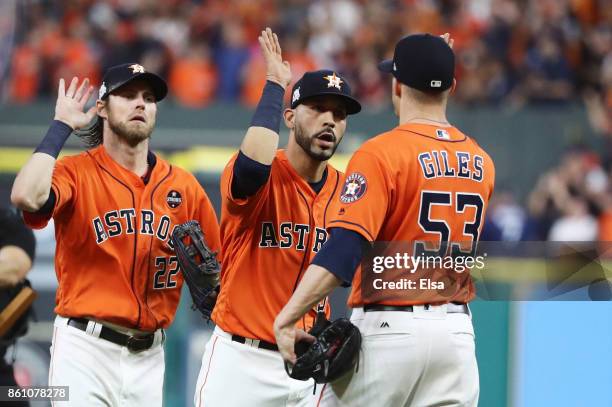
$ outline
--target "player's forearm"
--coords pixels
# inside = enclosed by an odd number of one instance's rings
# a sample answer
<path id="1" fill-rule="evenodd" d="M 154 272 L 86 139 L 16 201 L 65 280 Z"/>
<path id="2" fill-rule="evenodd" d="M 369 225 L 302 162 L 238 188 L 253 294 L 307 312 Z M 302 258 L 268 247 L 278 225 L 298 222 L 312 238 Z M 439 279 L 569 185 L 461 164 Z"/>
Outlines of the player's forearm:
<path id="1" fill-rule="evenodd" d="M 278 148 L 279 140 L 280 122 L 282 113 L 283 99 L 285 90 L 283 86 L 271 81 L 267 81 L 260 100 L 248 130 L 244 138 L 240 150 L 248 157 L 260 163 L 267 165 L 271 164 Z"/>
<path id="2" fill-rule="evenodd" d="M 280 327 L 289 326 L 293 325 L 316 304 L 329 294 L 335 288 L 341 284 L 341 280 L 324 268 L 316 265 L 310 265 L 293 295 L 276 319 L 275 326 Z"/>
<path id="3" fill-rule="evenodd" d="M 262 164 L 269 165 L 272 163 L 279 145 L 279 135 L 269 129 L 262 127 L 250 127 L 245 136 L 241 145 L 240 150 L 248 157 Z"/>
<path id="4" fill-rule="evenodd" d="M 11 202 L 20 209 L 31 212 L 36 211 L 42 207 L 47 200 L 50 191 L 53 171 L 57 157 L 65 142 L 71 133 L 73 129 L 64 122 L 54 119 L 46 135 L 36 149 L 34 153 L 19 172 L 14 182 L 11 194 Z"/>
<path id="5" fill-rule="evenodd" d="M 13 184 L 11 195 L 11 202 L 17 207 L 25 211 L 34 212 L 41 208 L 48 199 L 51 185 L 53 171 L 56 160 L 54 157 L 44 153 L 34 153 L 18 173 Z"/>

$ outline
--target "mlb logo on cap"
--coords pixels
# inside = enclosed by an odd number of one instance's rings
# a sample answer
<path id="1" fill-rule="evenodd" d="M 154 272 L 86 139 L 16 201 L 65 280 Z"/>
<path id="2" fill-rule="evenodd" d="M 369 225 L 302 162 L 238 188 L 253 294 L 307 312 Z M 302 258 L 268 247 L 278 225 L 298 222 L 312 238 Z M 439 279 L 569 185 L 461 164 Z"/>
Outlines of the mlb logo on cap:
<path id="1" fill-rule="evenodd" d="M 455 63 L 455 57 L 451 48 L 442 38 L 428 34 L 414 34 L 402 38 L 396 45 L 393 59 L 384 61 L 379 64 L 379 69 L 384 72 L 392 73 L 395 78 L 401 83 L 412 88 L 422 91 L 442 92 L 450 88 L 453 84 Z"/>

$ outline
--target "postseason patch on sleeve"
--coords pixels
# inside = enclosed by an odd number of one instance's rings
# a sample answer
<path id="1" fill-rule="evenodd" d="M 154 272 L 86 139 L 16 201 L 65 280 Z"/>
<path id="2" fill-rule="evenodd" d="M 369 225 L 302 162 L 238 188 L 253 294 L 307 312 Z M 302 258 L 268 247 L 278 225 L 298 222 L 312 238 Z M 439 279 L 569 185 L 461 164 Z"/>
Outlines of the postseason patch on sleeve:
<path id="1" fill-rule="evenodd" d="M 347 204 L 352 203 L 358 200 L 365 194 L 367 187 L 367 182 L 365 176 L 357 172 L 351 174 L 347 177 L 340 196 L 340 202 Z"/>

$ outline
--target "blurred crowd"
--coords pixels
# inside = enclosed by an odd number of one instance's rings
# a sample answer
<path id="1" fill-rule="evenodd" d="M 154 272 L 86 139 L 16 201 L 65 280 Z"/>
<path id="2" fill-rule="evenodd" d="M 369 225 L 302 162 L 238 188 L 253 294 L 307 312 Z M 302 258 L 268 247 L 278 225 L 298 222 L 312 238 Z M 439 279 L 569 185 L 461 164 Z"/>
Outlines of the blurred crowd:
<path id="1" fill-rule="evenodd" d="M 573 145 L 567 149 L 556 166 L 540 176 L 528 197 L 526 207 L 519 204 L 511 191 L 497 190 L 492 199 L 487 217 L 488 224 L 484 240 L 527 241 L 590 242 L 601 241 L 612 242 L 612 157 L 604 155 L 602 160 L 601 155 L 584 145 Z"/>
<path id="2" fill-rule="evenodd" d="M 612 132 L 612 9 L 608 0 L 295 0 L 22 0 L 16 2 L 16 30 L 7 75 L 9 79 L 5 99 L 13 103 L 27 103 L 41 96 L 53 94 L 58 78 L 76 75 L 90 77 L 96 84 L 107 67 L 124 61 L 138 61 L 147 68 L 165 75 L 169 80 L 172 98 L 182 105 L 198 108 L 215 101 L 241 102 L 250 107 L 256 103 L 265 79 L 263 62 L 258 52 L 257 37 L 262 27 L 271 26 L 278 32 L 286 59 L 290 61 L 296 78 L 305 71 L 321 67 L 336 69 L 348 77 L 359 99 L 372 110 L 387 106 L 390 81 L 376 70 L 377 61 L 392 54 L 395 41 L 403 35 L 416 32 L 451 33 L 455 40 L 458 84 L 455 99 L 463 104 L 559 104 L 586 99 L 594 125 L 603 132 Z"/>

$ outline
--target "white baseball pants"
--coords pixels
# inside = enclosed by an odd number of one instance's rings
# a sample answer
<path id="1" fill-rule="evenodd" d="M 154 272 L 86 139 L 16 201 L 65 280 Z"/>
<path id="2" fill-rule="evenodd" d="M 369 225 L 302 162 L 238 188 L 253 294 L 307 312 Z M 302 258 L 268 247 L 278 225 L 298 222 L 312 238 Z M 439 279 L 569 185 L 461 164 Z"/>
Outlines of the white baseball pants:
<path id="1" fill-rule="evenodd" d="M 287 375 L 280 352 L 257 348 L 252 345 L 239 343 L 231 340 L 232 335 L 216 327 L 205 349 L 194 395 L 194 406 L 199 407 L 242 407 L 246 406 L 269 407 L 285 407 L 312 406 L 316 401 L 322 386 L 318 385 L 314 394 L 314 381 L 300 381 L 292 379 Z"/>
<path id="2" fill-rule="evenodd" d="M 89 322 L 87 332 L 67 325 L 68 319 L 57 315 L 54 325 L 54 331 L 51 348 L 51 357 L 49 375 L 49 386 L 69 386 L 69 402 L 56 402 L 52 405 L 59 407 L 70 406 L 78 407 L 115 406 L 127 407 L 142 406 L 150 407 L 162 406 L 164 373 L 164 364 L 163 335 L 161 330 L 156 331 L 153 345 L 150 349 L 136 353 L 130 352 L 127 348 L 97 337 L 101 324 Z"/>
<path id="3" fill-rule="evenodd" d="M 354 309 L 350 320 L 359 328 L 363 337 L 362 350 L 357 370 L 324 387 L 316 406 L 369 407 L 373 406 L 388 407 L 429 407 L 438 406 L 477 407 L 479 391 L 479 380 L 475 352 L 474 333 L 470 315 L 459 313 L 446 313 L 447 305 L 431 306 L 427 310 L 422 306 L 414 306 L 414 312 L 396 311 L 380 311 L 364 312 L 362 308 Z"/>

